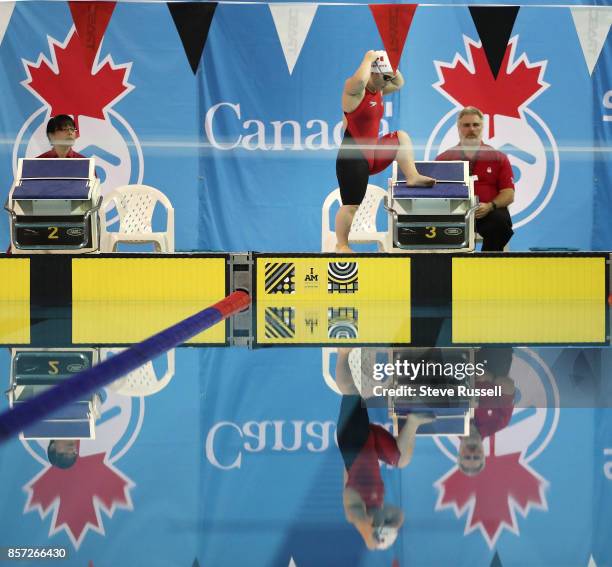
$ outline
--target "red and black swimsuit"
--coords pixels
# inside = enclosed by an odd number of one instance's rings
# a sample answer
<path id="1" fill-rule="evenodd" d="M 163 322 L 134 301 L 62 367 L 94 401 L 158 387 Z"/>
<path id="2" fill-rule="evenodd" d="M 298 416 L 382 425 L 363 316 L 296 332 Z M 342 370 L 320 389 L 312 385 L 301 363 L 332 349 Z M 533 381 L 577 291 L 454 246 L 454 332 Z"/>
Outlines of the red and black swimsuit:
<path id="1" fill-rule="evenodd" d="M 392 163 L 396 156 L 398 147 L 396 131 L 379 138 L 380 122 L 384 114 L 384 105 L 381 91 L 372 92 L 365 88 L 364 97 L 356 109 L 349 113 L 345 113 L 347 125 L 342 145 L 338 154 L 336 165 L 336 170 L 343 205 L 359 205 L 365 195 L 367 187 L 369 176 L 385 169 Z"/>

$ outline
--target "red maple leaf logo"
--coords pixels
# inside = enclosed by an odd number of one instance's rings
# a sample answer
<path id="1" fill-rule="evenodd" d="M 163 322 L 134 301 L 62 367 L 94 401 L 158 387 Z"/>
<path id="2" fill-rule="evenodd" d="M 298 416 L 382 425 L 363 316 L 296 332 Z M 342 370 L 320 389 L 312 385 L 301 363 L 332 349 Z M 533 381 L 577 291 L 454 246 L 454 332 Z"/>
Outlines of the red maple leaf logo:
<path id="1" fill-rule="evenodd" d="M 519 452 L 501 456 L 490 455 L 486 459 L 486 465 L 482 472 L 475 476 L 467 476 L 456 467 L 435 483 L 440 493 L 435 509 L 453 508 L 457 517 L 468 511 L 466 534 L 479 528 L 492 549 L 505 526 L 514 533 L 518 533 L 518 525 L 515 515 L 517 509 L 525 518 L 531 507 L 547 509 L 544 493 L 548 483 L 523 461 Z"/>
<path id="2" fill-rule="evenodd" d="M 64 114 L 73 115 L 78 124 L 78 116 L 88 116 L 94 118 L 105 119 L 104 111 L 134 87 L 126 82 L 131 64 L 114 65 L 109 55 L 96 67 L 95 61 L 91 69 L 85 64 L 86 58 L 83 47 L 73 26 L 63 45 L 49 37 L 49 43 L 52 63 L 41 54 L 36 64 L 23 60 L 28 79 L 21 83 L 43 102 L 51 108 L 51 115 Z"/>
<path id="3" fill-rule="evenodd" d="M 549 85 L 542 80 L 546 65 L 546 61 L 530 64 L 524 53 L 517 61 L 515 55 L 518 36 L 512 37 L 508 44 L 497 78 L 493 76 L 483 46 L 464 36 L 468 61 L 463 60 L 458 53 L 452 63 L 435 62 L 440 81 L 433 86 L 459 107 L 474 106 L 480 109 L 484 114 L 489 116 L 489 138 L 494 137 L 494 115 L 520 118 L 520 110 L 545 90 Z"/>
<path id="4" fill-rule="evenodd" d="M 106 462 L 104 453 L 79 457 L 73 466 L 68 469 L 61 469 L 51 466 L 44 469 L 23 488 L 29 495 L 25 508 L 26 513 L 37 509 L 42 519 L 52 510 L 54 512 L 50 530 L 50 536 L 64 528 L 75 547 L 79 547 L 89 528 L 99 533 L 104 533 L 101 510 L 109 517 L 113 516 L 115 508 L 132 509 L 130 489 L 135 485 L 110 463 Z"/>

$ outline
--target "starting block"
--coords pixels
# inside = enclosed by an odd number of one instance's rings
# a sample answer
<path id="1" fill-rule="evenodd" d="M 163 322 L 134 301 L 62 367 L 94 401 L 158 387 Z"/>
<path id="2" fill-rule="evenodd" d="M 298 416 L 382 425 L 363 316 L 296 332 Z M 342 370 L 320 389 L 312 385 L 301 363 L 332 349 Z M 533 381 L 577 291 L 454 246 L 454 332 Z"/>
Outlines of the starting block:
<path id="1" fill-rule="evenodd" d="M 22 404 L 65 379 L 96 364 L 99 358 L 97 349 L 65 349 L 61 350 L 45 349 L 11 349 L 10 387 L 7 393 L 10 408 Z M 21 439 L 95 439 L 95 422 L 96 416 L 95 395 L 72 402 L 21 432 Z"/>
<path id="2" fill-rule="evenodd" d="M 474 214 L 478 206 L 478 201 L 474 194 L 473 179 L 469 174 L 469 163 L 464 161 L 432 162 L 416 162 L 417 171 L 422 174 L 436 179 L 437 183 L 432 187 L 408 187 L 404 177 L 396 162 L 393 163 L 392 175 L 388 183 L 388 194 L 385 200 L 385 208 L 389 214 L 389 228 L 387 240 L 387 250 L 394 252 L 400 250 L 450 252 L 473 252 L 475 237 L 474 222 Z"/>
<path id="3" fill-rule="evenodd" d="M 412 380 L 393 375 L 391 387 L 397 390 L 402 386 L 412 386 L 414 395 L 398 395 L 388 397 L 389 416 L 392 420 L 394 435 L 398 435 L 408 415 L 412 413 L 428 414 L 434 417 L 433 421 L 420 425 L 417 431 L 418 436 L 446 436 L 453 435 L 464 436 L 469 434 L 470 422 L 474 415 L 475 400 L 469 396 L 455 395 L 429 395 L 420 392 L 420 388 L 425 385 L 442 390 L 456 387 L 460 382 L 453 376 L 438 375 Z M 474 363 L 474 349 L 467 349 L 436 349 L 438 354 L 433 357 L 440 365 Z M 428 360 L 432 355 L 431 351 L 427 354 L 419 349 L 395 349 L 390 352 L 390 357 L 394 364 L 405 360 L 418 361 L 424 355 Z M 473 377 L 466 379 L 466 384 L 473 386 Z"/>
<path id="4" fill-rule="evenodd" d="M 100 181 L 96 178 L 94 159 L 73 158 L 69 159 L 30 159 L 20 158 L 18 164 L 17 175 L 8 197 L 5 207 L 10 217 L 11 249 L 12 254 L 51 253 L 87 253 L 99 250 L 100 230 L 98 212 L 102 202 L 100 194 Z"/>

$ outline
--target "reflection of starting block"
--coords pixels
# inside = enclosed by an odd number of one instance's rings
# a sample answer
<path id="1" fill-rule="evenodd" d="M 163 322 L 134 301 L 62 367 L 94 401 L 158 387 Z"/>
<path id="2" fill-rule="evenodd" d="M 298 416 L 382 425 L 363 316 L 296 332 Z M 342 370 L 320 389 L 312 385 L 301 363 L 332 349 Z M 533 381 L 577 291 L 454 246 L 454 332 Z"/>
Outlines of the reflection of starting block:
<path id="1" fill-rule="evenodd" d="M 99 250 L 99 220 L 98 211 L 102 201 L 99 180 L 95 177 L 94 159 L 22 159 L 18 161 L 17 175 L 5 206 L 10 216 L 11 238 L 11 250 L 13 254 L 54 252 L 84 253 Z"/>
<path id="2" fill-rule="evenodd" d="M 387 249 L 392 250 L 463 252 L 470 252 L 474 250 L 474 213 L 477 207 L 477 201 L 474 195 L 473 180 L 469 175 L 468 162 L 459 161 L 441 162 L 415 162 L 419 173 L 437 179 L 437 184 L 432 187 L 408 187 L 396 161 L 393 165 L 392 176 L 389 180 L 388 195 L 386 201 L 386 208 L 389 213 L 389 227 Z"/>
<path id="3" fill-rule="evenodd" d="M 440 389 L 456 388 L 460 383 L 471 387 L 473 383 L 473 376 L 470 380 L 457 381 L 454 376 L 426 376 L 413 380 L 406 380 L 394 375 L 391 387 L 397 388 L 403 385 L 415 387 L 416 396 L 394 396 L 388 398 L 389 414 L 393 422 L 394 435 L 399 433 L 407 416 L 412 413 L 420 413 L 429 414 L 435 417 L 434 421 L 420 425 L 417 431 L 417 435 L 431 435 L 435 436 L 454 435 L 464 436 L 469 434 L 470 420 L 473 416 L 473 398 L 458 395 L 448 396 L 423 395 L 419 391 L 419 387 L 424 385 Z M 444 365 L 473 364 L 473 349 L 436 349 L 435 353 L 418 349 L 398 349 L 391 352 L 391 359 L 395 365 L 396 361 L 409 360 L 415 362 L 423 360 Z"/>
<path id="4" fill-rule="evenodd" d="M 8 393 L 10 407 L 22 404 L 49 388 L 77 373 L 90 367 L 98 361 L 98 354 L 96 349 L 67 349 L 59 351 L 40 349 L 11 349 L 11 363 L 10 387 Z M 24 430 L 20 435 L 25 439 L 95 439 L 94 425 L 96 414 L 94 396 L 72 402 Z"/>

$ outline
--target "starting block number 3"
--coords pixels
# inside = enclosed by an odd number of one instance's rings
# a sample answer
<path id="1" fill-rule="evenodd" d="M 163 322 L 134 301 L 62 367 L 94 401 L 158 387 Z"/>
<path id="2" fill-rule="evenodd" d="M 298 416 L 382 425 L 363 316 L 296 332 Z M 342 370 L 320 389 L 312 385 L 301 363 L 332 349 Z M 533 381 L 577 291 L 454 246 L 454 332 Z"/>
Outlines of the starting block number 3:
<path id="1" fill-rule="evenodd" d="M 437 235 L 436 229 L 437 227 L 435 226 L 427 226 L 429 227 L 425 227 L 427 231 L 425 235 L 427 239 L 428 238 L 432 239 L 435 238 Z"/>

